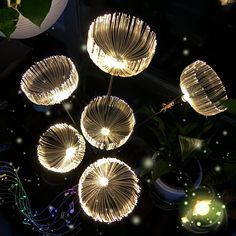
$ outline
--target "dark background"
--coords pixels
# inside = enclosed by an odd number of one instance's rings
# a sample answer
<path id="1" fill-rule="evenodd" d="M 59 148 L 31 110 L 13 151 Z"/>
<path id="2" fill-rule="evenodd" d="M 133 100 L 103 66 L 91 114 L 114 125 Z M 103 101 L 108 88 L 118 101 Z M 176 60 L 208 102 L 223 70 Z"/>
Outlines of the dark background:
<path id="1" fill-rule="evenodd" d="M 72 106 L 71 113 L 78 125 L 83 107 L 94 97 L 106 93 L 110 76 L 101 71 L 93 64 L 84 48 L 86 44 L 88 28 L 92 20 L 98 16 L 103 14 L 117 11 L 129 13 L 145 21 L 157 35 L 157 44 L 156 53 L 149 67 L 140 75 L 130 78 L 115 78 L 112 94 L 124 99 L 134 110 L 137 123 L 142 121 L 144 117 L 137 112 L 149 103 L 160 108 L 162 103 L 172 100 L 180 94 L 179 85 L 179 77 L 184 67 L 198 59 L 205 61 L 215 70 L 222 80 L 230 98 L 235 98 L 236 38 L 236 4 L 221 6 L 218 0 L 151 0 L 147 1 L 127 0 L 70 0 L 62 16 L 54 26 L 46 32 L 33 38 L 21 40 L 9 40 L 0 38 L 0 144 L 7 146 L 6 150 L 0 150 L 0 161 L 12 161 L 16 167 L 20 166 L 19 175 L 23 185 L 29 197 L 33 209 L 42 209 L 60 192 L 78 183 L 81 174 L 88 164 L 94 162 L 102 153 L 93 149 L 89 144 L 83 162 L 74 170 L 67 174 L 60 175 L 48 172 L 37 162 L 36 149 L 39 135 L 51 125 L 60 122 L 72 122 L 60 104 L 48 108 L 43 112 L 39 111 L 23 94 L 19 92 L 21 76 L 34 62 L 49 56 L 62 54 L 70 57 L 76 65 L 80 78 L 80 87 L 74 92 L 75 97 L 68 100 Z M 108 225 L 95 222 L 81 212 L 81 230 L 74 235 L 151 235 L 155 236 L 184 235 L 192 235 L 180 228 L 178 220 L 179 213 L 178 209 L 166 210 L 160 209 L 151 198 L 145 179 L 140 179 L 142 190 L 137 207 L 128 217 L 119 222 Z M 129 141 L 120 150 L 120 155 L 125 162 L 138 172 L 144 159 L 149 153 L 147 144 L 152 138 L 145 130 L 137 128 Z M 0 207 L 0 236 L 41 235 L 25 227 L 22 223 L 17 210 L 11 204 Z M 227 113 L 218 115 L 214 120 L 218 134 L 218 139 L 223 146 L 229 143 L 236 145 L 236 118 Z M 215 235 L 236 235 L 236 221 L 235 214 L 229 214 L 228 223 L 219 230 Z M 181 119 L 185 117 L 180 106 L 170 111 Z M 192 120 L 195 120 L 197 116 L 191 108 L 187 108 Z M 229 134 L 226 138 L 221 135 L 225 129 Z M 133 220 L 138 217 L 141 223 L 135 224 Z M 230 210 L 234 210 L 234 201 L 232 201 Z M 183 106 L 188 107 L 188 103 Z"/>

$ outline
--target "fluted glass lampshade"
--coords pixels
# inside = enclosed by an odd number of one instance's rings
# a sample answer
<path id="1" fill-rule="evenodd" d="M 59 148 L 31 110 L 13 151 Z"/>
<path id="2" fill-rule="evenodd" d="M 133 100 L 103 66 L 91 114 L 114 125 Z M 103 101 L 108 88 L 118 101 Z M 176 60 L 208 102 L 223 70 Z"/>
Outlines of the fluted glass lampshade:
<path id="1" fill-rule="evenodd" d="M 132 110 L 127 103 L 117 97 L 111 96 L 99 96 L 94 99 L 87 105 L 82 113 L 81 118 L 81 129 L 84 136 L 89 143 L 97 148 L 102 149 L 109 150 L 117 148 L 123 145 L 127 141 L 131 134 L 133 130 L 135 124 L 135 120 L 134 115 Z"/>
<path id="2" fill-rule="evenodd" d="M 156 46 L 156 35 L 145 22 L 133 16 L 122 13 L 116 13 L 112 14 L 106 14 L 95 19 L 90 26 L 88 33 L 87 48 L 89 55 L 92 60 L 99 68 L 105 72 L 115 76 L 127 77 L 136 75 L 148 67 L 154 55 Z"/>
<path id="3" fill-rule="evenodd" d="M 68 57 L 64 56 L 51 56 L 41 61 L 37 62 L 26 71 L 22 78 L 21 83 L 21 88 L 30 101 L 36 104 L 41 105 L 53 105 L 61 102 L 69 97 L 74 91 L 78 87 L 79 77 L 77 71 L 72 61 Z"/>
<path id="4" fill-rule="evenodd" d="M 121 161 L 115 158 L 104 158 L 98 160 L 94 163 L 87 167 L 83 173 L 79 181 L 78 189 L 80 202 L 82 207 L 86 214 L 90 216 L 97 221 L 109 223 L 120 220 L 131 212 L 132 212 L 134 208 L 137 203 L 138 197 L 140 190 L 138 183 L 138 178 L 128 165 Z"/>
<path id="5" fill-rule="evenodd" d="M 42 134 L 39 140 L 37 151 L 39 162 L 46 168 L 51 171 L 62 173 L 67 172 L 77 167 L 83 159 L 85 151 L 85 141 L 82 135 L 74 128 L 70 125 L 64 123 L 60 123 L 50 127 L 47 131 Z"/>
<path id="6" fill-rule="evenodd" d="M 220 100 L 226 100 L 227 96 L 225 88 L 220 79 L 214 70 L 208 65 L 204 62 L 198 60 L 186 67 L 183 71 L 180 77 L 180 87 L 182 91 L 183 95 L 182 99 L 190 104 L 195 111 L 202 115 L 206 116 L 210 116 L 215 115 L 226 110 L 226 108 L 221 104 Z"/>

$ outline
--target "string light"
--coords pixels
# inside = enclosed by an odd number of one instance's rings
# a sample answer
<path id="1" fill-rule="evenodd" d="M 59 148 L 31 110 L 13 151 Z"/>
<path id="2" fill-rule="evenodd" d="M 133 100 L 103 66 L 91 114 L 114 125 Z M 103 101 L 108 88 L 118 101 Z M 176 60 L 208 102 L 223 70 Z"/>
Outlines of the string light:
<path id="1" fill-rule="evenodd" d="M 133 130 L 135 124 L 135 120 L 133 112 L 129 105 L 122 100 L 116 97 L 112 96 L 101 96 L 94 99 L 87 105 L 82 113 L 81 118 L 81 129 L 84 136 L 89 143 L 97 148 L 102 149 L 109 150 L 117 148 L 123 145 L 127 141 L 131 134 Z"/>
<path id="2" fill-rule="evenodd" d="M 225 88 L 220 79 L 214 70 L 208 65 L 202 61 L 198 60 L 186 67 L 183 71 L 180 77 L 180 87 L 182 91 L 183 95 L 182 97 L 183 101 L 187 101 L 192 107 L 195 111 L 205 116 L 212 116 L 217 114 L 226 110 L 226 107 L 221 104 L 219 100 L 226 100 L 227 98 L 226 92 Z"/>
<path id="3" fill-rule="evenodd" d="M 89 55 L 92 60 L 99 68 L 105 72 L 115 76 L 127 77 L 136 75 L 148 67 L 154 55 L 156 46 L 156 36 L 154 32 L 150 30 L 149 26 L 141 20 L 133 16 L 122 13 L 115 13 L 113 14 L 106 14 L 95 19 L 90 26 L 88 33 L 87 48 Z"/>
<path id="4" fill-rule="evenodd" d="M 62 173 L 67 172 L 77 167 L 83 159 L 85 151 L 85 141 L 83 137 L 78 132 L 78 131 L 71 126 L 64 123 L 58 124 L 50 127 L 45 133 L 43 133 L 39 140 L 39 144 L 37 150 L 39 161 L 44 167 L 52 171 Z"/>
<path id="5" fill-rule="evenodd" d="M 98 160 L 94 163 L 87 167 L 83 173 L 79 181 L 78 190 L 80 202 L 82 207 L 86 214 L 90 216 L 97 221 L 109 223 L 120 220 L 127 215 L 132 212 L 137 202 L 140 189 L 138 185 L 138 178 L 128 165 L 121 161 L 115 158 L 103 158 Z"/>
<path id="6" fill-rule="evenodd" d="M 23 76 L 21 82 L 21 89 L 25 94 L 28 98 L 32 102 L 39 105 L 53 105 L 61 102 L 69 97 L 74 91 L 78 87 L 79 77 L 77 71 L 72 61 L 68 57 L 62 56 L 53 56 L 45 59 L 41 61 L 37 62 L 26 71 Z"/>

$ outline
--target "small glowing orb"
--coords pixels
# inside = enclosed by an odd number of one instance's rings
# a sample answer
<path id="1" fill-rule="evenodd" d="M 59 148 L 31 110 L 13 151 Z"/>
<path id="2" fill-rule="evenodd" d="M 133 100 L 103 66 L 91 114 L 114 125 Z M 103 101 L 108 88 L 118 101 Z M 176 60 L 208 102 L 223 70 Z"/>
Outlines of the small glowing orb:
<path id="1" fill-rule="evenodd" d="M 202 115 L 207 116 L 212 116 L 217 114 L 226 110 L 226 107 L 221 104 L 221 100 L 226 100 L 227 96 L 225 88 L 221 80 L 214 70 L 208 65 L 202 61 L 198 60 L 186 67 L 181 74 L 180 79 L 180 87 L 183 94 L 182 99 L 185 103 L 187 101 L 195 111 Z"/>
<path id="2" fill-rule="evenodd" d="M 101 129 L 101 134 L 105 135 L 105 136 L 109 135 L 110 131 L 108 128 L 104 127 Z"/>
<path id="3" fill-rule="evenodd" d="M 211 200 L 200 200 L 202 201 L 197 201 L 197 202 L 194 208 L 193 213 L 195 215 L 199 215 L 203 216 L 208 214 L 210 210 L 210 208 Z"/>
<path id="4" fill-rule="evenodd" d="M 49 57 L 41 61 L 37 62 L 28 69 L 24 74 L 21 81 L 21 89 L 31 102 L 40 105 L 52 105 L 60 103 L 71 95 L 78 86 L 79 78 L 76 68 L 72 61 L 65 56 L 56 55 L 56 56 Z"/>
<path id="5" fill-rule="evenodd" d="M 61 124 L 57 124 L 53 126 L 49 127 L 49 129 L 41 135 L 38 146 L 37 151 L 38 158 L 41 165 L 51 171 L 62 173 L 68 172 L 77 167 L 83 159 L 85 151 L 85 141 L 82 135 L 74 128 L 67 124 L 63 123 Z"/>
<path id="6" fill-rule="evenodd" d="M 108 178 L 104 177 L 100 177 L 99 180 L 99 182 L 102 187 L 106 187 L 107 186 L 109 182 Z"/>
<path id="7" fill-rule="evenodd" d="M 156 45 L 156 35 L 145 22 L 133 16 L 128 15 L 124 13 L 115 13 L 111 14 L 107 14 L 97 17 L 91 24 L 88 31 L 87 50 L 91 59 L 101 70 L 114 76 L 127 77 L 133 76 L 138 74 L 148 67 L 155 53 Z"/>
<path id="8" fill-rule="evenodd" d="M 184 225 L 186 223 L 190 221 L 188 219 L 187 217 L 182 217 L 181 220 Z"/>
<path id="9" fill-rule="evenodd" d="M 83 173 L 79 181 L 78 188 L 79 199 L 81 204 L 82 208 L 86 214 L 92 218 L 97 221 L 109 223 L 120 220 L 125 217 L 132 212 L 137 202 L 140 189 L 138 185 L 138 178 L 128 165 L 121 161 L 115 158 L 103 158 L 98 160 L 94 163 L 87 167 Z"/>
<path id="10" fill-rule="evenodd" d="M 195 234 L 200 234 L 211 233 L 219 228 L 227 218 L 227 214 L 226 209 L 222 208 L 223 204 L 220 200 L 219 194 L 215 194 L 212 189 L 205 187 L 198 187 L 200 188 L 191 190 L 188 196 L 188 200 L 189 204 L 187 206 L 183 201 L 182 208 L 181 219 L 182 225 L 186 230 L 191 232 Z M 195 194 L 191 194 L 191 192 L 194 193 Z"/>
<path id="11" fill-rule="evenodd" d="M 76 151 L 76 147 L 69 147 L 71 148 L 67 148 L 66 151 L 65 159 L 70 159 L 74 156 Z"/>
<path id="12" fill-rule="evenodd" d="M 126 102 L 122 100 L 117 97 L 111 96 L 100 96 L 93 99 L 84 109 L 81 116 L 80 122 L 81 126 L 81 130 L 84 136 L 89 143 L 95 147 L 100 149 L 111 150 L 119 147 L 123 145 L 129 138 L 132 133 L 135 124 L 135 120 L 134 116 L 133 111 Z"/>

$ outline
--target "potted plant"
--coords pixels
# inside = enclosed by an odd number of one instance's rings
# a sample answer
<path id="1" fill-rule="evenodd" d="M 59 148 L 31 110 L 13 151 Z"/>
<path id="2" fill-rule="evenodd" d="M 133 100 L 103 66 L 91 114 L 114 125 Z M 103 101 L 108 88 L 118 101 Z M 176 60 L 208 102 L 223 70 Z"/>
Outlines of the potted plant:
<path id="1" fill-rule="evenodd" d="M 33 37 L 45 31 L 55 23 L 62 13 L 66 6 L 69 0 L 39 0 L 35 1 L 29 0 L 3 0 L 0 4 L 0 36 L 4 36 L 8 38 L 15 38 L 20 39 Z"/>
<path id="2" fill-rule="evenodd" d="M 153 164 L 151 168 L 145 168 L 145 165 L 140 175 L 147 178 L 150 183 L 151 196 L 158 205 L 163 208 L 172 208 L 177 205 L 178 205 L 185 195 L 187 189 L 194 187 L 198 188 L 202 182 L 203 174 L 203 168 L 200 160 L 202 155 L 203 157 L 209 156 L 211 152 L 208 146 L 214 134 L 213 127 L 213 123 L 211 119 L 195 114 L 189 110 L 183 111 L 183 107 L 181 107 L 182 111 L 177 113 L 182 115 L 180 116 L 175 114 L 175 112 L 167 112 L 163 114 L 164 118 L 162 120 L 161 116 L 155 117 L 147 123 L 146 123 L 144 128 L 148 131 L 148 135 L 150 139 L 149 143 L 153 152 L 152 158 Z M 150 116 L 156 111 L 151 107 L 146 107 L 144 111 L 146 115 Z M 185 109 L 188 109 L 186 105 Z"/>

